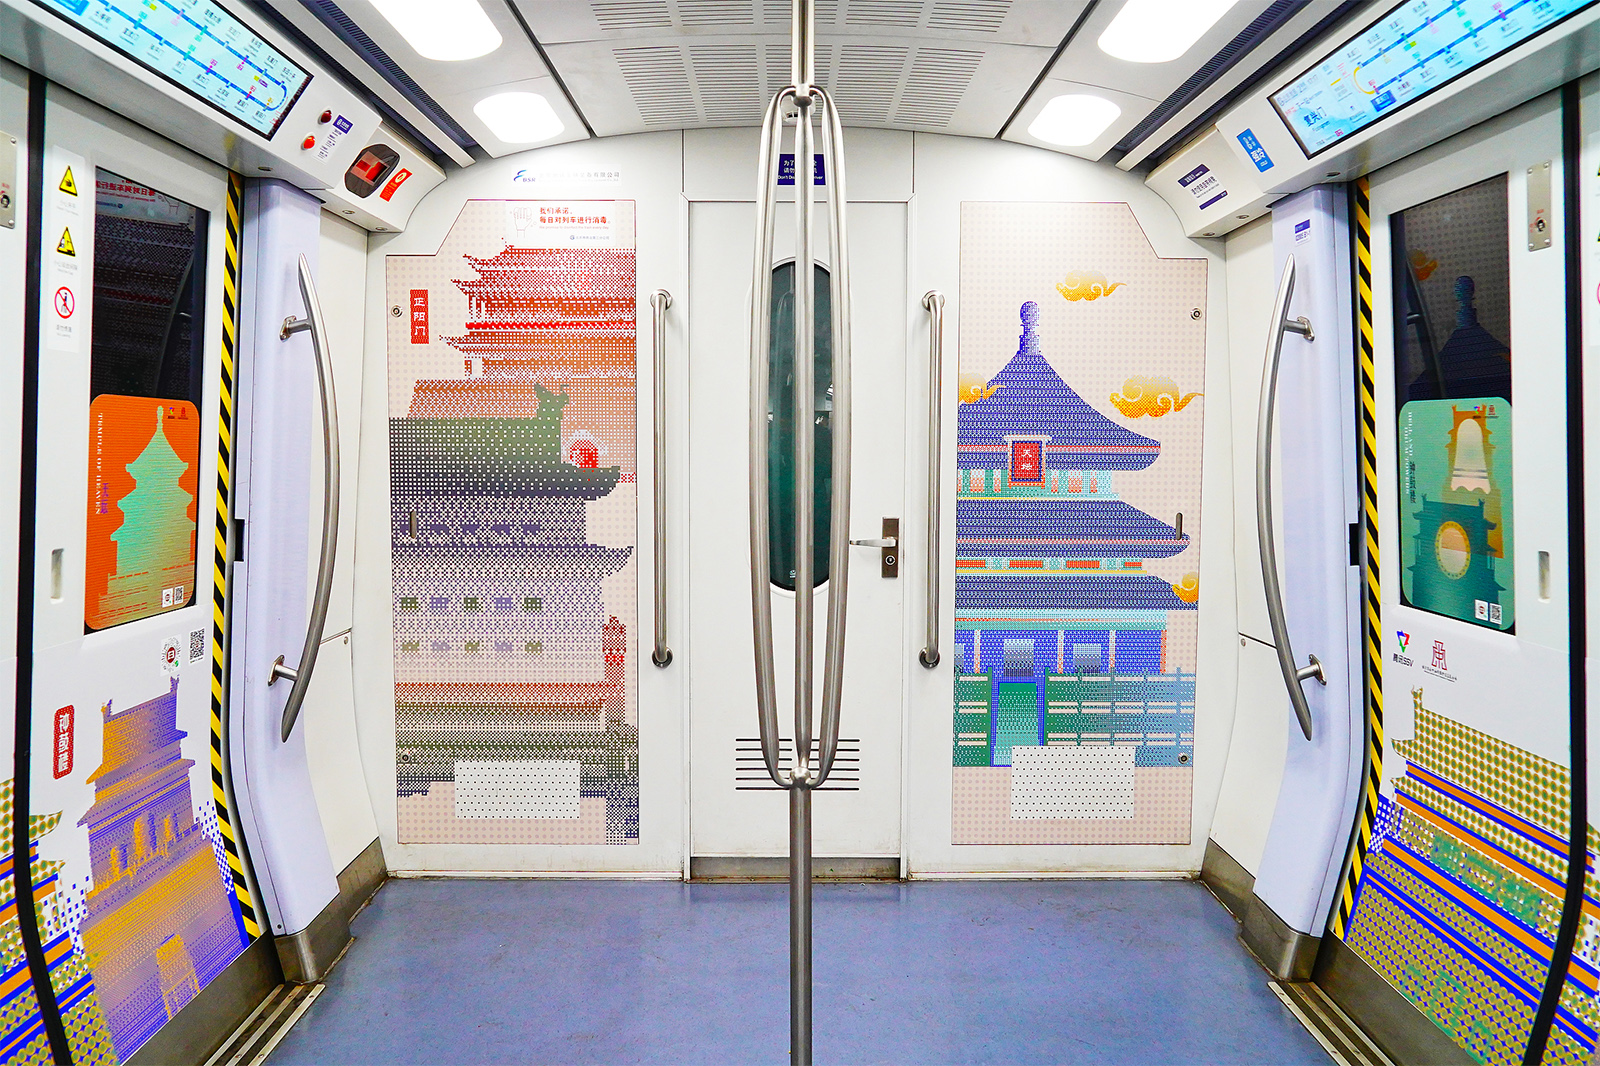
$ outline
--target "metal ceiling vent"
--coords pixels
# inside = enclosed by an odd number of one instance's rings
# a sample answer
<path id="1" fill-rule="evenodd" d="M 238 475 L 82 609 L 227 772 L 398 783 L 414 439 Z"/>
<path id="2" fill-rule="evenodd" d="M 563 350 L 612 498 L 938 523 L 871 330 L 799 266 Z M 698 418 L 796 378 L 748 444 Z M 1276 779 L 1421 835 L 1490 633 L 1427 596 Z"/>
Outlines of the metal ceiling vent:
<path id="1" fill-rule="evenodd" d="M 611 51 L 645 127 L 658 128 L 759 125 L 763 102 L 789 82 L 789 48 L 776 34 L 786 31 L 790 0 L 590 0 L 601 30 L 622 35 L 655 29 L 657 44 L 619 43 Z M 986 55 L 980 47 L 953 47 L 970 41 L 973 35 L 995 35 L 1012 8 L 1012 0 L 826 0 L 818 3 L 817 81 L 832 91 L 850 125 L 938 131 L 947 127 Z"/>

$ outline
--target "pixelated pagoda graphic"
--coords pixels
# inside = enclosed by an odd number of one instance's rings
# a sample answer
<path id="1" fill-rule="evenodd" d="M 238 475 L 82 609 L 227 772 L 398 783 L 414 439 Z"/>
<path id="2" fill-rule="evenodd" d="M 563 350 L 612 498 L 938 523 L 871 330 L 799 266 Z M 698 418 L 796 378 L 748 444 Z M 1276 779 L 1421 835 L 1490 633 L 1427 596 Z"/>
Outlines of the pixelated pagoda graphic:
<path id="1" fill-rule="evenodd" d="M 629 633 L 606 602 L 602 582 L 624 568 L 634 549 L 590 542 L 590 505 L 609 497 L 627 475 L 616 465 L 602 466 L 596 439 L 563 423 L 580 407 L 586 423 L 624 405 L 631 422 L 635 351 L 634 251 L 614 248 L 507 248 L 490 258 L 464 256 L 478 277 L 453 282 L 468 297 L 465 333 L 441 339 L 462 354 L 464 378 L 417 380 L 406 416 L 390 420 L 398 786 L 402 840 L 416 840 L 406 804 L 450 794 L 454 799 L 444 818 L 593 820 L 598 838 L 555 829 L 533 842 L 635 843 L 638 839 L 638 730 L 627 714 Z M 468 776 L 502 784 L 500 792 L 545 796 L 530 806 L 470 798 Z M 504 839 L 527 840 L 525 828 Z"/>
<path id="2" fill-rule="evenodd" d="M 1480 1062 L 1496 1066 L 1520 1063 L 1549 969 L 1562 908 L 1567 862 L 1569 769 L 1424 708 L 1420 689 L 1414 690 L 1415 736 L 1392 744 L 1405 769 L 1380 798 L 1375 828 L 1358 883 L 1346 943 L 1451 1038 Z M 1583 1063 L 1591 1060 L 1600 1024 L 1600 898 L 1593 868 L 1600 839 L 1591 825 L 1581 925 L 1543 1062 Z"/>
<path id="3" fill-rule="evenodd" d="M 100 1000 L 118 1056 L 125 1059 L 218 975 L 248 944 L 238 904 L 220 874 L 214 842 L 196 820 L 190 782 L 191 760 L 181 757 L 180 742 L 187 734 L 176 727 L 178 679 L 174 677 L 166 694 L 116 713 L 109 702 L 103 706 L 103 760 L 87 780 L 95 787 L 95 802 L 77 823 L 87 828 L 92 885 L 77 934 L 95 977 Z"/>
<path id="4" fill-rule="evenodd" d="M 1144 470 L 1159 458 L 1160 443 L 1115 424 L 1081 399 L 1041 354 L 1036 303 L 1021 306 L 1022 333 L 1016 355 L 958 413 L 958 488 L 956 514 L 955 695 L 953 757 L 960 793 L 963 768 L 1011 768 L 1017 748 L 1129 747 L 1135 779 L 1147 768 L 1190 768 L 1193 749 L 1195 675 L 1169 669 L 1166 635 L 1169 612 L 1197 609 L 1197 596 L 1180 597 L 1170 582 L 1143 570 L 1143 561 L 1174 556 L 1188 548 L 1188 535 L 1118 499 L 1113 478 L 1124 472 Z"/>
<path id="5" fill-rule="evenodd" d="M 75 1062 L 109 1066 L 119 1062 L 96 991 L 95 979 L 69 928 L 71 916 L 59 905 L 59 872 L 64 863 L 40 859 L 38 841 L 56 829 L 62 817 L 59 813 L 29 817 L 29 860 L 35 900 L 34 905 L 48 969 Z M 8 853 L 0 867 L 0 984 L 0 1063 L 49 1064 L 53 1057 L 24 948 L 16 903 L 13 869 L 14 856 Z M 12 840 L 14 811 L 13 782 L 7 779 L 0 786 L 0 839 Z"/>

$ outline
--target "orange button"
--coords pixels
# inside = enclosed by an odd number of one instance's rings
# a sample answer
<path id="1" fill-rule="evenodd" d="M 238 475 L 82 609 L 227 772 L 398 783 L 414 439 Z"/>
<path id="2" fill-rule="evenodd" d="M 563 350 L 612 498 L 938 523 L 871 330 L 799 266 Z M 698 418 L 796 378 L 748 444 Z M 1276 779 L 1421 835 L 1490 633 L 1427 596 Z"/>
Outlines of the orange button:
<path id="1" fill-rule="evenodd" d="M 315 147 L 317 142 L 316 136 L 308 134 L 304 139 L 301 146 L 303 150 L 309 150 Z"/>

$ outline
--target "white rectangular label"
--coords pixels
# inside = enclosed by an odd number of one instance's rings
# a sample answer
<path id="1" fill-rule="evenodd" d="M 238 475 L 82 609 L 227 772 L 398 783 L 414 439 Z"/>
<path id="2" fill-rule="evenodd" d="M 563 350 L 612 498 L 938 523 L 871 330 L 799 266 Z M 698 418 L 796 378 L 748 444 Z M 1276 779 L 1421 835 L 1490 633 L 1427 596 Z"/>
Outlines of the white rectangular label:
<path id="1" fill-rule="evenodd" d="M 1135 813 L 1135 746 L 1090 746 L 1060 745 L 1056 746 L 1012 746 L 1011 787 L 1011 818 L 1016 819 L 1132 819 Z"/>
<path id="2" fill-rule="evenodd" d="M 460 760 L 455 765 L 455 817 L 461 818 L 576 819 L 580 818 L 580 763 L 575 760 Z"/>

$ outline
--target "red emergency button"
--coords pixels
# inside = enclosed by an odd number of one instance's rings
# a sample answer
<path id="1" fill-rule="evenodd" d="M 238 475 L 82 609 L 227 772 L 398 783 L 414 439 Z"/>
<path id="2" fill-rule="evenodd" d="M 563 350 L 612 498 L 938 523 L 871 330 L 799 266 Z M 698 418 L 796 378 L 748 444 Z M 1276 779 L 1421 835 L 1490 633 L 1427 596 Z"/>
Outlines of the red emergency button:
<path id="1" fill-rule="evenodd" d="M 319 123 L 326 124 L 332 121 L 333 117 L 331 110 L 324 110 L 319 117 Z"/>
<path id="2" fill-rule="evenodd" d="M 316 146 L 317 140 L 315 135 L 308 134 L 302 142 L 301 146 L 303 150 L 310 150 Z"/>

